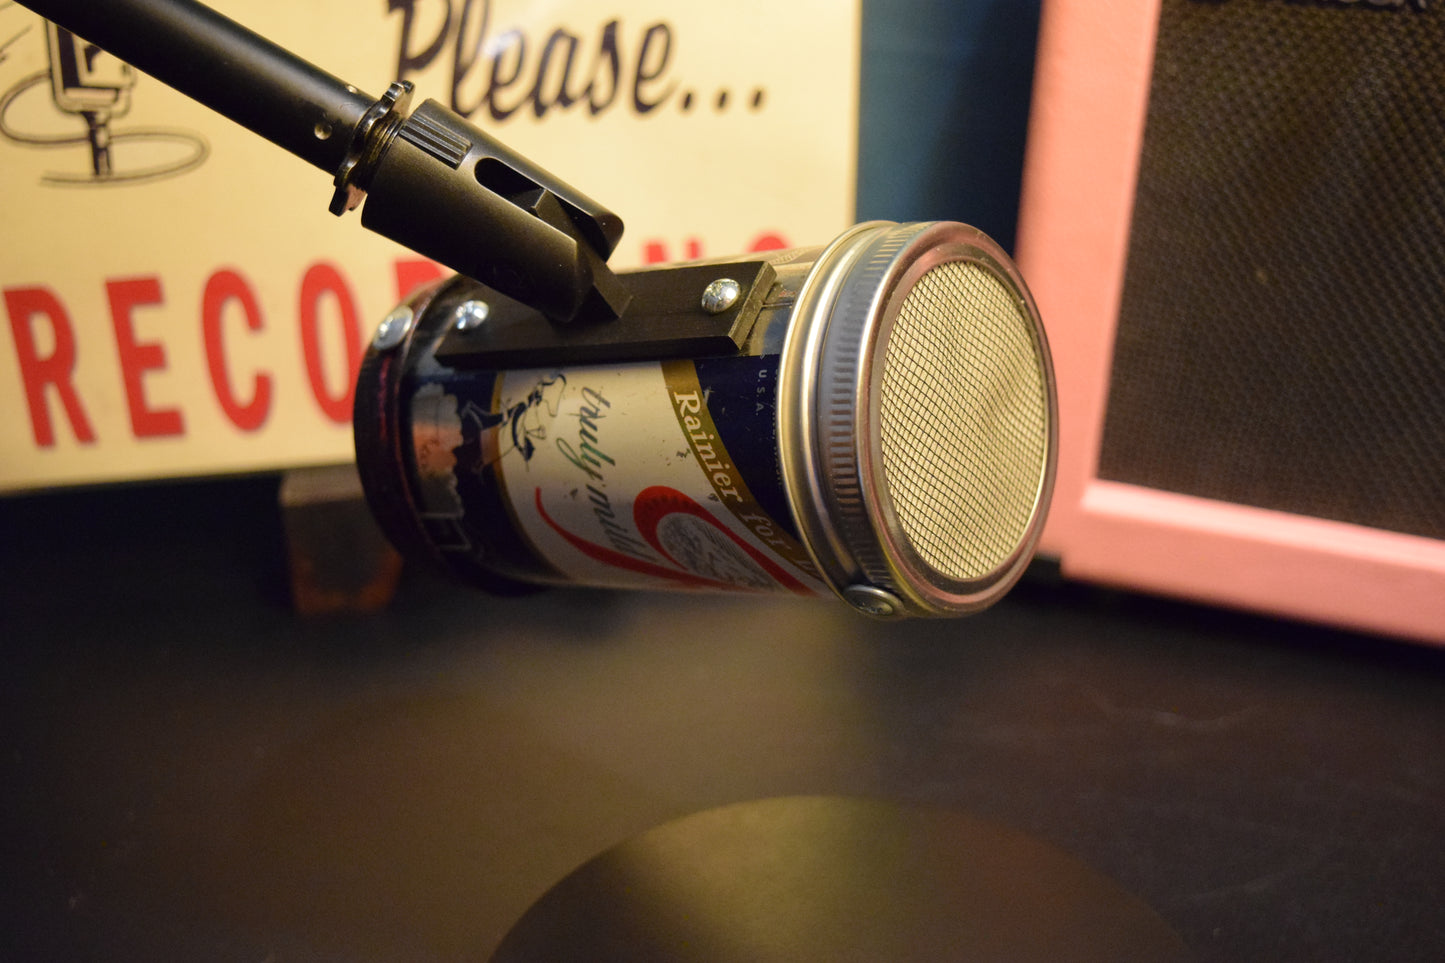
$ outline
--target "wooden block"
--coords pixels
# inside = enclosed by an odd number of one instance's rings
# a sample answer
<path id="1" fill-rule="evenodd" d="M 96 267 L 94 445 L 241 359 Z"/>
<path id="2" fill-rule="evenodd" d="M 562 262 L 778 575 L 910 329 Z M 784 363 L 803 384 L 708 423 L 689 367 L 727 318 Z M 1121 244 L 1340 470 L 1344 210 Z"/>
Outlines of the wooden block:
<path id="1" fill-rule="evenodd" d="M 385 607 L 393 597 L 403 560 L 385 539 L 368 509 L 354 464 L 296 469 L 285 473 L 279 495 L 286 541 L 293 603 L 296 610 L 305 615 L 376 611 Z"/>

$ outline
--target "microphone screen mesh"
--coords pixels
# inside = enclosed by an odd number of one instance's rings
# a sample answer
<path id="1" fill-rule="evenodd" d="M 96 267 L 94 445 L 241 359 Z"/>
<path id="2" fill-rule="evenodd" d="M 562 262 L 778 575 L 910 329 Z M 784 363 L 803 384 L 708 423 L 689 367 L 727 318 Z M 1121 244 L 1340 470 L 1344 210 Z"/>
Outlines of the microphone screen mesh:
<path id="1" fill-rule="evenodd" d="M 925 563 L 948 579 L 971 580 L 991 573 L 1018 548 L 1034 518 L 1048 460 L 1049 396 L 1031 320 L 1011 292 L 989 269 L 967 261 L 950 261 L 927 270 L 906 295 L 888 338 L 881 375 L 879 421 L 883 476 L 904 536 Z"/>

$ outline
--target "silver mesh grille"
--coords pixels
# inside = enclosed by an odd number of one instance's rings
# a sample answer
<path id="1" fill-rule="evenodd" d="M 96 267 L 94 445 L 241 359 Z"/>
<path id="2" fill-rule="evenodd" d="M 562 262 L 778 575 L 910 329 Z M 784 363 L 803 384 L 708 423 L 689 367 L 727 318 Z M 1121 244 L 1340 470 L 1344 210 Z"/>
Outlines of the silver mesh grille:
<path id="1" fill-rule="evenodd" d="M 881 381 L 880 436 L 884 479 L 904 536 L 924 562 L 946 578 L 973 580 L 993 572 L 1020 544 L 1033 517 L 1048 453 L 1048 404 L 1039 355 L 1029 317 L 1006 286 L 984 266 L 955 260 L 927 270 L 907 295 L 888 339 Z"/>

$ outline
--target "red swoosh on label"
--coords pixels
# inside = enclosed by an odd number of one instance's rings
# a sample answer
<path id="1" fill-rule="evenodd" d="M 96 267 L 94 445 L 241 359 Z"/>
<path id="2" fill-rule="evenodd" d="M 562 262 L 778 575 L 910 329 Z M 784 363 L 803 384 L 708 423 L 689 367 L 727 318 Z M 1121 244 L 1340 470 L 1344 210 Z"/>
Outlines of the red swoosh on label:
<path id="1" fill-rule="evenodd" d="M 687 514 L 703 520 L 727 537 L 778 582 L 794 593 L 812 596 L 812 592 L 768 557 L 741 539 L 704 507 L 686 494 L 667 486 L 652 486 L 639 493 L 634 504 L 634 520 L 640 533 L 652 547 L 675 564 L 679 564 L 662 545 L 657 533 L 658 526 L 664 517 L 673 513 Z"/>
<path id="2" fill-rule="evenodd" d="M 735 589 L 728 584 L 698 576 L 688 572 L 672 569 L 630 556 L 591 542 L 563 529 L 546 511 L 543 505 L 540 486 L 535 492 L 535 506 L 542 520 L 577 550 L 599 562 L 636 573 L 672 580 L 688 587 L 722 589 Z"/>
<path id="3" fill-rule="evenodd" d="M 598 562 L 628 571 L 672 581 L 687 587 L 740 591 L 749 591 L 745 587 L 695 574 L 682 568 L 675 558 L 663 548 L 657 530 L 660 523 L 669 514 L 681 513 L 701 519 L 725 535 L 780 584 L 795 594 L 810 596 L 815 594 L 764 554 L 742 540 L 713 516 L 708 510 L 684 493 L 666 486 L 653 486 L 640 493 L 634 503 L 634 521 L 646 541 L 677 568 L 671 568 L 631 556 L 592 542 L 566 530 L 547 513 L 542 501 L 541 487 L 535 488 L 534 499 L 536 510 L 544 523 L 580 552 Z"/>

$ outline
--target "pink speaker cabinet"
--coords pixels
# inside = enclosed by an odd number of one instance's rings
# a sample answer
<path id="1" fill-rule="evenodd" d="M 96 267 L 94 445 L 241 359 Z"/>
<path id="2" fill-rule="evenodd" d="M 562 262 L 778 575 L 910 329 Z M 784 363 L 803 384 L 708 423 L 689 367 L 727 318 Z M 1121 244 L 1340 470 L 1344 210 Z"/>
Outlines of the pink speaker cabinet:
<path id="1" fill-rule="evenodd" d="M 1017 257 L 1047 324 L 1058 368 L 1062 434 L 1060 474 L 1044 547 L 1071 577 L 1445 644 L 1445 2 L 1413 0 L 1045 0 Z"/>

